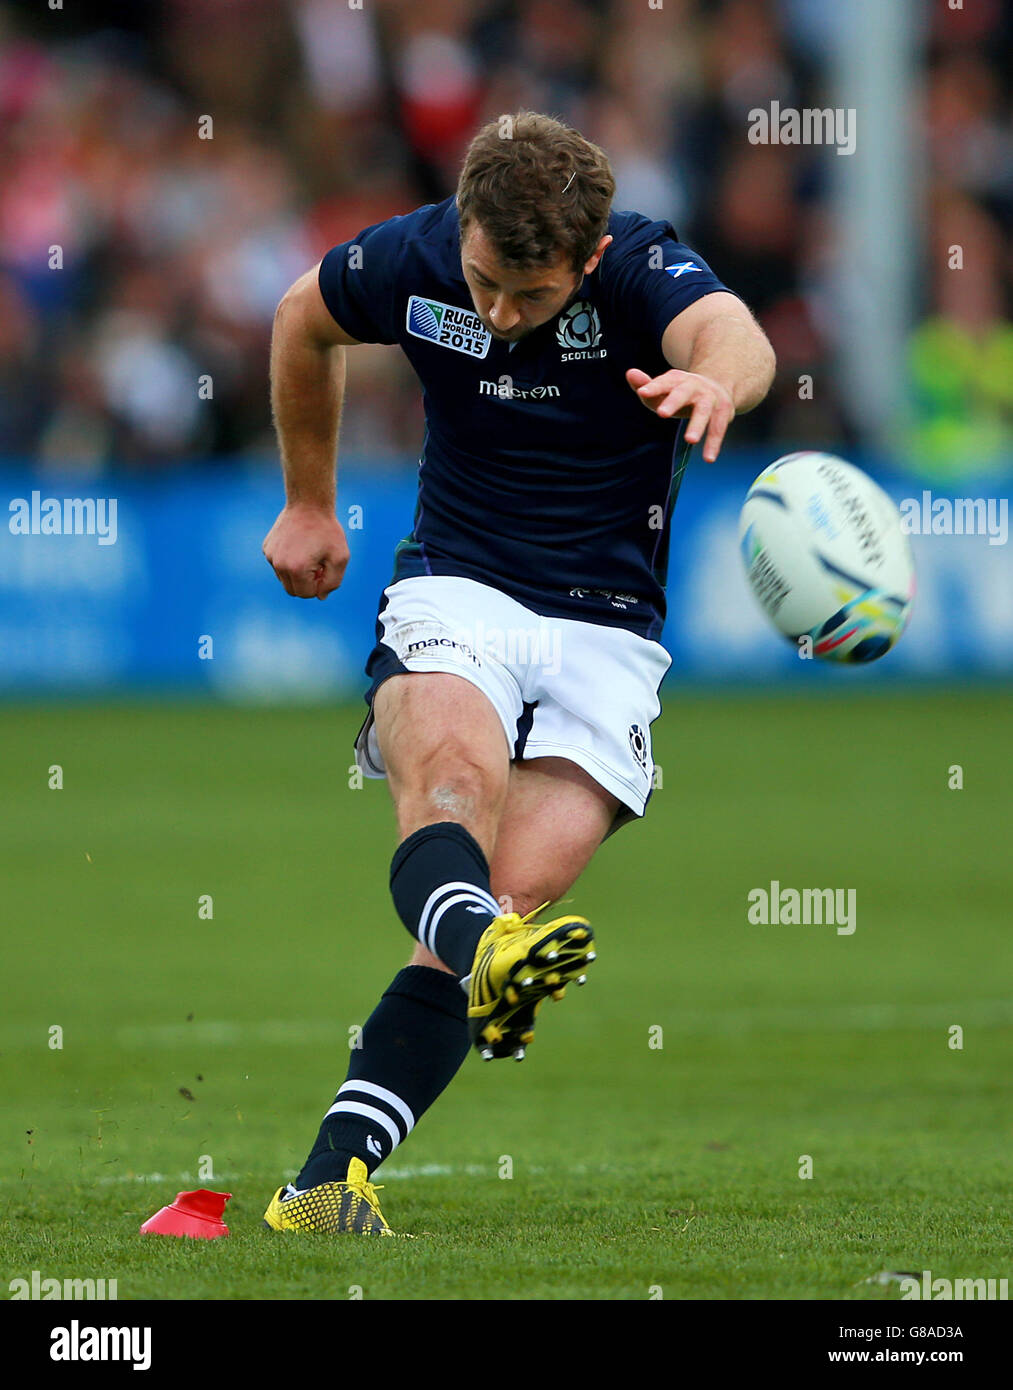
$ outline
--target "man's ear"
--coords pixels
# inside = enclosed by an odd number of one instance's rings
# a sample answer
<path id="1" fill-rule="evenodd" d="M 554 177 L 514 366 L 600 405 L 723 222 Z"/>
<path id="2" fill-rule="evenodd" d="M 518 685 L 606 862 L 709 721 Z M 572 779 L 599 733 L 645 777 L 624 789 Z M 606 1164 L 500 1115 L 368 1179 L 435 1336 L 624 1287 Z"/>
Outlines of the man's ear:
<path id="1" fill-rule="evenodd" d="M 615 239 L 610 235 L 605 235 L 600 240 L 594 252 L 587 262 L 584 267 L 583 274 L 586 275 L 592 273 L 597 266 L 608 245 Z"/>

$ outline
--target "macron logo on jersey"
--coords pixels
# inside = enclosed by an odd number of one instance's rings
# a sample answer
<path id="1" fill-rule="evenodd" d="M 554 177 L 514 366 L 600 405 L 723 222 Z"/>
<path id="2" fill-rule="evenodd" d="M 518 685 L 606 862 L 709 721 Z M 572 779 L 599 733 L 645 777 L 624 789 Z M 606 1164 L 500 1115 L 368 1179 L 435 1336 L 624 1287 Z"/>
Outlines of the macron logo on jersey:
<path id="1" fill-rule="evenodd" d="M 481 359 L 487 356 L 491 341 L 491 335 L 473 311 L 412 295 L 408 302 L 406 328 L 411 336 Z"/>
<path id="2" fill-rule="evenodd" d="M 674 278 L 679 278 L 681 275 L 695 271 L 700 271 L 701 267 L 690 261 L 684 262 L 664 267 L 665 271 L 670 274 Z"/>

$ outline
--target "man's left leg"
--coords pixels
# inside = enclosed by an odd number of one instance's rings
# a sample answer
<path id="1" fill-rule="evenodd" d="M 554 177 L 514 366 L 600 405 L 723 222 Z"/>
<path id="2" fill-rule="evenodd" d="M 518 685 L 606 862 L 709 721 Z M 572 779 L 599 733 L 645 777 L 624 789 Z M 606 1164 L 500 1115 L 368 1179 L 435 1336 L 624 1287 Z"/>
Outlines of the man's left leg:
<path id="1" fill-rule="evenodd" d="M 446 1060 L 453 1053 L 458 1069 L 470 1049 L 465 1011 L 466 996 L 447 967 L 419 943 L 405 969 L 397 976 L 364 1026 L 360 1046 L 351 1055 L 348 1076 L 295 1185 L 300 1190 L 343 1176 L 350 1157 L 359 1157 L 371 1173 L 380 1160 L 371 1149 L 365 1114 L 372 1110 L 375 1129 L 377 1095 L 390 1096 L 392 1056 L 412 1071 L 411 1095 L 426 1094 L 431 1105 L 457 1072 Z M 611 825 L 619 802 L 573 763 L 560 758 L 542 758 L 513 764 L 491 869 L 492 890 L 506 912 L 523 915 L 566 894 L 586 866 Z M 395 1112 L 383 1118 L 393 1146 L 402 1140 L 424 1112 L 420 1107 L 408 1123 Z M 430 1059 L 426 1045 L 429 1038 L 440 1041 Z M 442 983 L 448 974 L 455 982 L 449 993 Z"/>

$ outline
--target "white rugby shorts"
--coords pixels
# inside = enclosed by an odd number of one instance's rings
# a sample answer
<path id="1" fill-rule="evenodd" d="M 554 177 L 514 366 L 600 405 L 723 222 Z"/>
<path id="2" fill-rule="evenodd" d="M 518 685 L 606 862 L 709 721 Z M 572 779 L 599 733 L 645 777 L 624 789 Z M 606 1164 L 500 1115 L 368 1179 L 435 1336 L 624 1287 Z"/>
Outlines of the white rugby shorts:
<path id="1" fill-rule="evenodd" d="M 370 710 L 355 743 L 356 763 L 366 777 L 381 778 L 386 775 L 372 713 L 372 696 L 387 677 L 406 672 L 448 672 L 467 680 L 486 695 L 499 717 L 512 759 L 558 757 L 574 762 L 625 806 L 614 827 L 643 813 L 654 781 L 650 726 L 660 712 L 659 686 L 672 661 L 662 645 L 624 629 L 570 619 L 543 617 L 495 589 L 471 579 L 448 576 L 418 576 L 398 580 L 385 590 L 378 621 L 379 641 L 370 660 Z"/>

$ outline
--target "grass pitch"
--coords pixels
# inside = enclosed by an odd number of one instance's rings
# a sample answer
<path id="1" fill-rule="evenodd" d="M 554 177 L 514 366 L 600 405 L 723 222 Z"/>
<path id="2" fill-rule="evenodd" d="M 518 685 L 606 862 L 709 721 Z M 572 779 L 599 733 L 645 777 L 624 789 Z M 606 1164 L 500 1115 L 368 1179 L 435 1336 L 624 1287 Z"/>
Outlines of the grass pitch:
<path id="1" fill-rule="evenodd" d="M 803 698 L 669 695 L 655 734 L 663 781 L 644 821 L 605 844 L 571 898 L 595 922 L 599 955 L 586 989 L 544 1009 L 527 1061 L 484 1064 L 473 1054 L 451 1088 L 377 1177 L 390 1224 L 421 1237 L 411 1242 L 275 1236 L 259 1226 L 271 1192 L 298 1168 L 346 1068 L 349 1028 L 362 1023 L 411 948 L 386 892 L 394 825 L 383 785 L 349 788 L 350 744 L 361 708 L 267 711 L 189 705 L 6 708 L 0 721 L 5 1007 L 0 1033 L 4 1102 L 0 1177 L 3 1277 L 116 1278 L 122 1299 L 503 1299 L 854 1299 L 898 1298 L 897 1286 L 863 1282 L 883 1270 L 932 1271 L 933 1277 L 1009 1277 L 1010 1078 L 1013 1072 L 1010 923 L 1013 723 L 1008 693 L 911 693 Z M 746 894 L 777 879 L 782 886 L 855 888 L 857 929 L 748 923 Z M 137 1226 L 181 1188 L 231 1190 L 229 1241 L 140 1239 Z M 963 790 L 947 787 L 953 764 L 963 767 Z M 48 787 L 52 766 L 62 767 L 63 790 Z"/>

